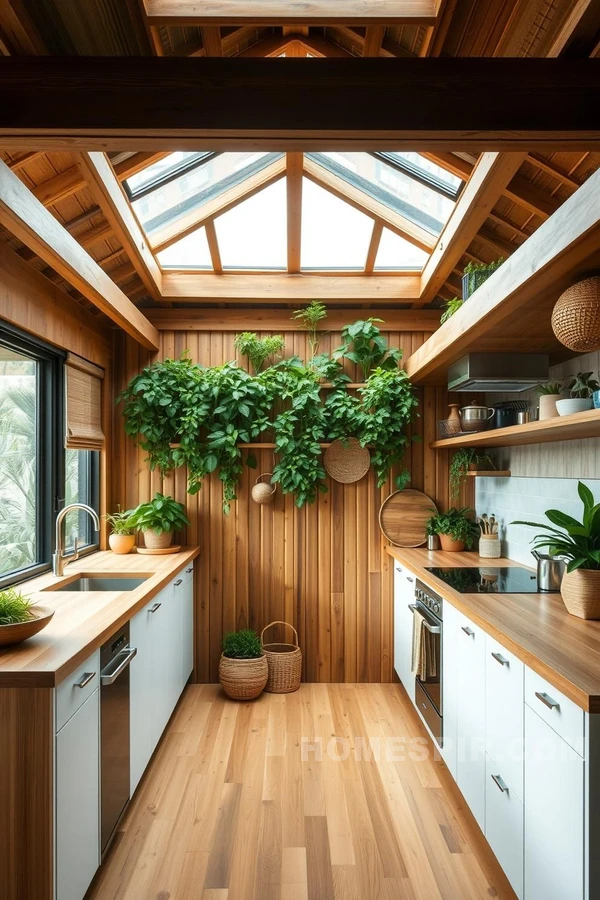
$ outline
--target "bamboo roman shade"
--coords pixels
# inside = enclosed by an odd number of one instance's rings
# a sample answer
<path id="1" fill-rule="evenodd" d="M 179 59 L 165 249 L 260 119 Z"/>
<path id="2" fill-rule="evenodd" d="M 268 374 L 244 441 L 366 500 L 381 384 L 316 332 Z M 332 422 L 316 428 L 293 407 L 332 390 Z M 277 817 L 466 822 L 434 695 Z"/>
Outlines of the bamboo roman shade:
<path id="1" fill-rule="evenodd" d="M 104 445 L 104 434 L 102 428 L 102 380 L 104 376 L 104 370 L 69 352 L 65 363 L 66 383 L 66 434 L 65 445 L 67 449 L 92 450 L 102 450 Z"/>

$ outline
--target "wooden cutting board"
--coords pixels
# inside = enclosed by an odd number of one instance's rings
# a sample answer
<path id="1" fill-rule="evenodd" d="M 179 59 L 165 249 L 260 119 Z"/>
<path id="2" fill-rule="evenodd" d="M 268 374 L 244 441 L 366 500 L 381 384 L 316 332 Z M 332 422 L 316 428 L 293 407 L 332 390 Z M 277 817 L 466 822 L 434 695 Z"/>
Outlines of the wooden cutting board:
<path id="1" fill-rule="evenodd" d="M 402 547 L 416 547 L 426 543 L 426 533 L 425 528 L 427 520 L 438 511 L 434 503 L 425 493 L 411 489 L 393 492 L 382 504 L 379 514 L 379 522 L 382 533 L 392 545 Z"/>

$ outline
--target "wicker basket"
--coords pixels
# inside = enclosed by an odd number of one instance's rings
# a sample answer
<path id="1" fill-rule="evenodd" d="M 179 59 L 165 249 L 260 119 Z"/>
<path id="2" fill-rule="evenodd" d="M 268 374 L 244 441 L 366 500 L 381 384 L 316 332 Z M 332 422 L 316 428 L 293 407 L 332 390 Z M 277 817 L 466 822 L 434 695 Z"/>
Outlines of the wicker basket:
<path id="1" fill-rule="evenodd" d="M 335 440 L 326 451 L 324 458 L 324 467 L 331 478 L 340 483 L 352 483 L 358 481 L 365 476 L 370 467 L 370 455 L 368 449 L 364 448 L 356 438 L 349 438 L 344 440 Z"/>
<path id="2" fill-rule="evenodd" d="M 290 624 L 280 621 L 274 621 L 265 627 L 261 633 L 261 641 L 268 665 L 268 678 L 265 690 L 274 693 L 286 693 L 295 691 L 299 688 L 301 681 L 302 659 L 302 653 L 299 647 L 297 630 Z M 264 632 L 275 625 L 283 625 L 289 627 L 294 632 L 295 644 L 281 643 L 273 643 L 265 644 L 263 640 Z"/>
<path id="3" fill-rule="evenodd" d="M 600 619 L 600 571 L 578 569 L 564 575 L 561 584 L 561 594 L 568 612 L 572 615 L 583 619 L 594 620 Z"/>
<path id="4" fill-rule="evenodd" d="M 219 680 L 227 696 L 236 700 L 249 700 L 257 698 L 264 690 L 269 673 L 266 656 L 249 659 L 236 659 L 227 657 L 222 653 L 219 664 Z"/>
<path id="5" fill-rule="evenodd" d="M 600 349 L 600 276 L 594 276 L 586 279 L 570 287 L 561 295 L 554 308 L 552 316 L 552 327 L 557 338 L 564 346 L 578 353 L 586 353 Z"/>
<path id="6" fill-rule="evenodd" d="M 479 542 L 479 556 L 482 558 L 500 558 L 501 554 L 501 543 L 497 534 L 491 535 L 481 535 Z"/>
<path id="7" fill-rule="evenodd" d="M 461 425 L 460 420 L 452 419 L 437 420 L 437 433 L 438 439 L 444 439 L 454 437 L 461 434 Z"/>
<path id="8" fill-rule="evenodd" d="M 267 477 L 271 478 L 273 473 L 262 473 L 257 479 L 251 491 L 252 499 L 257 503 L 262 505 L 269 504 L 273 501 L 276 490 L 275 484 L 261 482 L 260 479 Z"/>
<path id="9" fill-rule="evenodd" d="M 143 531 L 144 542 L 147 549 L 165 549 L 171 546 L 173 534 L 172 532 L 163 532 L 159 534 L 151 530 Z"/>

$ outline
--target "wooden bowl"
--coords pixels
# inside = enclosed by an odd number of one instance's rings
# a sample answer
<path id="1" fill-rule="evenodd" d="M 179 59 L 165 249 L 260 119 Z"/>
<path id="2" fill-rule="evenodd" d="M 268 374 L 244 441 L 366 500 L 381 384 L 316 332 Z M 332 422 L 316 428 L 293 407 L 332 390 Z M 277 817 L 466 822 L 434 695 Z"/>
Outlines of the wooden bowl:
<path id="1" fill-rule="evenodd" d="M 7 625 L 0 625 L 0 647 L 4 647 L 21 643 L 39 632 L 48 625 L 56 610 L 44 606 L 34 605 L 29 610 L 34 614 L 35 618 L 22 623 L 18 623 Z"/>

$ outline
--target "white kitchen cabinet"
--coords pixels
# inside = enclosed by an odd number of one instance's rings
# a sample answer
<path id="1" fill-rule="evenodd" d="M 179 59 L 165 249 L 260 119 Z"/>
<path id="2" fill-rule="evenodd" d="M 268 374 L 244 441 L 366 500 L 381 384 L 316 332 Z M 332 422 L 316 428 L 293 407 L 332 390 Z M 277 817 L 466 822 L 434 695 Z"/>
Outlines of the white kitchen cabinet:
<path id="1" fill-rule="evenodd" d="M 174 582 L 174 591 L 176 602 L 179 607 L 179 613 L 181 633 L 180 637 L 181 649 L 179 671 L 179 690 L 182 691 L 192 673 L 194 665 L 194 594 L 193 565 L 189 565 Z"/>
<path id="2" fill-rule="evenodd" d="M 513 888 L 519 900 L 523 900 L 523 846 L 524 816 L 523 803 L 504 776 L 504 767 L 499 765 L 486 754 L 486 779 L 485 830 L 486 838 Z"/>
<path id="3" fill-rule="evenodd" d="M 59 731 L 55 740 L 55 802 L 56 900 L 82 900 L 100 862 L 99 797 L 99 753 L 100 741 L 99 692 L 97 687 Z"/>
<path id="4" fill-rule="evenodd" d="M 457 727 L 458 735 L 457 754 L 457 783 L 481 829 L 485 828 L 485 632 L 459 612 L 457 630 Z"/>
<path id="5" fill-rule="evenodd" d="M 502 770 L 502 777 L 510 786 L 511 791 L 523 801 L 524 709 L 524 664 L 490 635 L 486 635 L 486 666 L 485 681 L 486 697 L 485 701 L 486 717 L 486 752 Z"/>
<path id="6" fill-rule="evenodd" d="M 525 776 L 524 780 L 525 806 L 524 855 L 525 900 L 584 900 L 584 760 L 535 712 L 525 705 Z"/>
<path id="7" fill-rule="evenodd" d="M 411 670 L 412 655 L 413 614 L 409 605 L 414 603 L 415 595 L 416 579 L 414 573 L 395 562 L 394 567 L 394 669 L 413 703 L 415 699 L 415 677 Z"/>
<path id="8" fill-rule="evenodd" d="M 453 778 L 457 780 L 458 705 L 458 624 L 459 614 L 455 607 L 448 603 L 444 603 L 443 610 L 442 655 L 442 693 L 443 715 L 443 745 L 441 749 L 442 756 Z"/>

